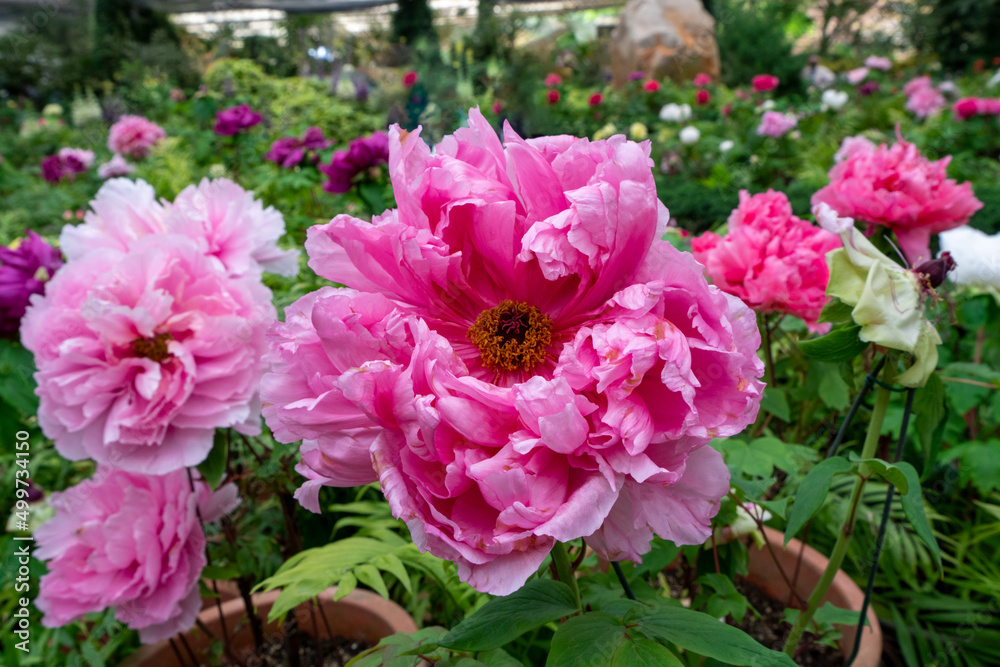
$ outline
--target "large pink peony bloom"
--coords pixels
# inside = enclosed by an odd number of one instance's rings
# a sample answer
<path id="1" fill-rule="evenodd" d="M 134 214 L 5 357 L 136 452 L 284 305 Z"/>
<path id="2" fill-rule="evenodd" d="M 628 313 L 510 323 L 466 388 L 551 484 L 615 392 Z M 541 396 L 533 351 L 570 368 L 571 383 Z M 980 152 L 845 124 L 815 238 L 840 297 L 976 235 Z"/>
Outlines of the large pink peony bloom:
<path id="1" fill-rule="evenodd" d="M 316 511 L 321 485 L 348 486 L 379 480 L 395 515 L 405 520 L 418 547 L 458 563 L 460 577 L 481 590 L 503 595 L 518 589 L 542 562 L 555 542 L 584 537 L 605 556 L 640 559 L 654 532 L 684 545 L 703 541 L 729 483 L 727 470 L 708 440 L 737 433 L 756 417 L 762 387 L 755 316 L 742 302 L 707 284 L 695 259 L 660 240 L 669 214 L 656 197 L 649 143 L 636 144 L 619 135 L 603 142 L 559 136 L 524 141 L 506 126 L 503 145 L 477 109 L 471 110 L 469 126 L 444 139 L 433 153 L 415 131 L 390 130 L 390 171 L 398 207 L 368 223 L 343 215 L 310 230 L 306 246 L 313 270 L 352 289 L 327 288 L 298 300 L 269 334 L 271 372 L 261 382 L 266 419 L 280 442 L 303 440 L 301 470 L 308 480 L 299 493 L 300 502 Z"/>
<path id="2" fill-rule="evenodd" d="M 105 248 L 111 248 L 123 251 L 127 250 L 129 244 L 139 238 L 152 234 L 162 234 L 166 232 L 165 222 L 166 210 L 156 199 L 155 192 L 147 182 L 120 178 L 109 180 L 99 189 L 84 218 L 84 225 L 64 225 L 60 235 L 60 248 L 69 260 L 77 259 L 94 250 Z"/>
<path id="3" fill-rule="evenodd" d="M 60 627 L 88 613 L 116 606 L 116 618 L 138 632 L 143 643 L 157 642 L 192 627 L 202 604 L 198 582 L 206 562 L 204 534 L 196 512 L 207 522 L 216 521 L 238 504 L 235 485 L 229 484 L 214 492 L 199 479 L 192 490 L 185 470 L 158 476 L 132 473 L 100 466 L 94 478 L 51 496 L 56 515 L 36 531 L 36 558 L 48 561 L 48 573 L 42 577 L 36 605 L 44 614 L 42 622 L 46 627 Z"/>
<path id="4" fill-rule="evenodd" d="M 275 317 L 270 292 L 255 278 L 231 278 L 221 271 L 190 239 L 171 234 L 146 236 L 131 243 L 127 252 L 111 249 L 95 250 L 66 264 L 47 285 L 45 296 L 34 296 L 21 325 L 21 341 L 35 356 L 40 425 L 62 455 L 72 460 L 91 459 L 130 471 L 159 474 L 200 463 L 211 450 L 215 428 L 233 426 L 248 434 L 259 431 L 257 390 L 266 325 Z"/>
<path id="5" fill-rule="evenodd" d="M 897 144 L 877 146 L 860 138 L 845 140 L 840 152 L 841 158 L 830 171 L 831 182 L 812 196 L 812 206 L 825 202 L 841 216 L 887 226 L 894 232 L 901 248 L 912 266 L 932 258 L 929 247 L 931 235 L 966 224 L 971 216 L 984 205 L 973 194 L 970 183 L 957 184 L 945 174 L 950 157 L 932 162 L 920 155 L 915 145 L 900 138 Z"/>
<path id="6" fill-rule="evenodd" d="M 728 232 L 724 238 L 710 232 L 692 240 L 692 250 L 696 259 L 703 264 L 712 282 L 726 292 L 738 297 L 759 312 L 778 312 L 791 314 L 803 319 L 812 331 L 821 331 L 830 327 L 818 324 L 818 317 L 827 300 L 826 289 L 829 277 L 825 253 L 841 246 L 838 237 L 793 215 L 790 203 L 784 193 L 769 191 L 751 196 L 745 191 L 740 191 L 740 204 L 728 218 Z"/>
<path id="7" fill-rule="evenodd" d="M 107 145 L 112 152 L 136 159 L 141 159 L 147 156 L 151 148 L 166 136 L 164 130 L 156 124 L 141 116 L 125 115 L 120 118 L 110 129 Z"/>

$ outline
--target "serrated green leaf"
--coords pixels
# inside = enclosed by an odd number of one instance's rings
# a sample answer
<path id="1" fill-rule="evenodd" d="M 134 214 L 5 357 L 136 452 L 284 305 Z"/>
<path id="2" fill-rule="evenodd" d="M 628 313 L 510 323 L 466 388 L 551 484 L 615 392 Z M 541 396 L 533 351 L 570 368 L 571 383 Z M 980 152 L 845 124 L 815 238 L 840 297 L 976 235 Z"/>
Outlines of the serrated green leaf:
<path id="1" fill-rule="evenodd" d="M 769 386 L 764 388 L 764 393 L 760 404 L 760 408 L 786 422 L 790 421 L 790 411 L 786 395 L 783 390 Z"/>
<path id="2" fill-rule="evenodd" d="M 501 647 L 525 633 L 544 624 L 572 615 L 578 611 L 576 600 L 568 585 L 548 579 L 536 579 L 510 595 L 492 599 L 476 612 L 462 621 L 440 641 L 441 645 L 457 650 L 472 651 L 482 651 Z"/>
<path id="3" fill-rule="evenodd" d="M 796 535 L 822 506 L 828 494 L 834 475 L 848 472 L 853 468 L 852 464 L 842 457 L 830 457 L 819 463 L 804 477 L 794 498 L 785 532 L 784 541 L 785 546 Z"/>
<path id="4" fill-rule="evenodd" d="M 213 446 L 205 460 L 197 466 L 197 470 L 212 489 L 217 489 L 220 482 L 225 473 L 228 456 L 228 439 L 223 429 L 216 429 L 214 439 Z"/>
<path id="5" fill-rule="evenodd" d="M 916 533 L 932 552 L 939 569 L 943 569 L 940 549 L 925 513 L 923 495 L 918 474 L 912 464 L 901 462 L 896 465 L 903 472 L 908 484 L 907 493 L 901 496 L 901 502 L 905 515 Z"/>
<path id="6" fill-rule="evenodd" d="M 850 360 L 863 352 L 869 344 L 857 338 L 862 328 L 851 321 L 837 324 L 824 336 L 798 342 L 800 349 L 807 357 L 821 361 L 835 363 Z"/>
<path id="7" fill-rule="evenodd" d="M 768 649 L 739 629 L 721 622 L 717 618 L 679 606 L 660 605 L 653 607 L 646 605 L 639 605 L 623 619 L 629 625 L 651 638 L 672 643 L 686 650 L 733 665 L 752 665 L 756 667 L 794 667 L 795 663 L 784 653 Z"/>

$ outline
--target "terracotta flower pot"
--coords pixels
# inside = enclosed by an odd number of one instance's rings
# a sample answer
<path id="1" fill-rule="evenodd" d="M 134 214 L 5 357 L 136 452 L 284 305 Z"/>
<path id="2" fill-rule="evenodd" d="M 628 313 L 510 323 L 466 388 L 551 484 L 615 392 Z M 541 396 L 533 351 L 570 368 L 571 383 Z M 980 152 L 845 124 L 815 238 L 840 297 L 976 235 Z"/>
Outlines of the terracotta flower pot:
<path id="1" fill-rule="evenodd" d="M 333 635 L 362 641 L 373 644 L 396 632 L 415 632 L 418 626 L 402 607 L 373 593 L 358 589 L 339 601 L 332 600 L 336 587 L 325 590 L 317 597 Z M 246 621 L 243 600 L 236 598 L 222 603 L 222 620 L 214 603 L 199 614 L 199 619 L 217 637 L 221 637 L 223 619 L 230 637 L 230 646 L 235 655 L 246 661 L 255 649 L 249 625 Z M 183 666 L 179 663 L 168 641 L 144 646 L 125 660 L 121 667 L 191 667 L 189 659 Z M 266 617 L 278 595 L 278 590 L 252 596 L 257 613 L 264 622 L 264 641 L 276 642 L 283 640 L 282 621 L 266 624 Z M 325 637 L 328 632 L 319 611 L 311 613 L 308 605 L 301 605 L 295 610 L 299 632 L 315 637 Z M 199 661 L 208 661 L 205 657 L 213 641 L 197 627 L 184 634 Z"/>
<path id="2" fill-rule="evenodd" d="M 781 532 L 765 527 L 764 533 L 776 556 L 777 565 L 766 547 L 759 549 L 751 542 L 749 550 L 749 571 L 747 581 L 759 587 L 769 596 L 783 603 L 789 599 L 790 590 L 779 570 L 779 566 L 792 581 L 802 543 L 795 539 L 790 540 L 787 548 L 782 546 L 784 537 Z M 804 600 L 809 596 L 827 566 L 828 559 L 813 548 L 805 545 L 796 581 L 796 593 Z M 878 667 L 882 652 L 882 634 L 878 619 L 873 609 L 869 607 L 867 617 L 869 625 L 864 628 L 859 652 L 852 667 Z M 838 571 L 823 601 L 831 603 L 840 608 L 860 611 L 864 597 L 863 592 L 845 572 Z M 856 626 L 839 626 L 843 637 L 838 644 L 846 660 L 851 654 L 856 634 Z"/>

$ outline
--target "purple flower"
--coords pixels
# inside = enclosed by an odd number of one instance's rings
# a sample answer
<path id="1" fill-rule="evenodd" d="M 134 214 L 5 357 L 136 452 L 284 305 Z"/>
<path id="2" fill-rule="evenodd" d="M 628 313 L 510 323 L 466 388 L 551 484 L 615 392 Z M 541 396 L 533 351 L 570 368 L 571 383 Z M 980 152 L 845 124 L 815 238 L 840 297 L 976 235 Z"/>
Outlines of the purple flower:
<path id="1" fill-rule="evenodd" d="M 31 294 L 43 294 L 45 283 L 62 264 L 61 252 L 42 239 L 33 231 L 27 230 L 27 237 L 9 247 L 0 247 L 0 336 L 9 337 L 16 337 L 21 318 L 24 314 Z"/>
<path id="2" fill-rule="evenodd" d="M 57 183 L 61 181 L 64 176 L 69 176 L 62 160 L 58 155 L 50 155 L 43 159 L 41 166 L 43 179 L 51 183 Z"/>
<path id="3" fill-rule="evenodd" d="M 215 133 L 222 136 L 231 136 L 248 130 L 261 122 L 262 118 L 260 114 L 255 112 L 246 104 L 242 104 L 216 113 L 217 119 L 214 128 Z"/>
<path id="4" fill-rule="evenodd" d="M 324 149 L 331 145 L 331 142 L 326 139 L 322 131 L 319 127 L 311 127 L 306 130 L 302 141 L 303 146 L 306 150 L 319 151 Z"/>
<path id="5" fill-rule="evenodd" d="M 629 81 L 636 81 L 641 80 L 645 78 L 645 73 L 641 71 L 634 71 L 629 74 Z"/>
<path id="6" fill-rule="evenodd" d="M 880 85 L 878 81 L 869 80 L 858 88 L 858 94 L 863 97 L 871 95 L 874 93 L 879 91 Z"/>
<path id="7" fill-rule="evenodd" d="M 269 152 L 265 155 L 265 159 L 273 162 L 284 168 L 291 168 L 301 163 L 306 156 L 307 151 L 317 152 L 326 148 L 330 143 L 324 136 L 322 130 L 317 127 L 310 127 L 302 139 L 295 137 L 286 137 L 273 142 Z M 314 154 L 312 158 L 314 162 L 317 158 Z"/>
<path id="8" fill-rule="evenodd" d="M 320 165 L 319 169 L 327 175 L 329 180 L 323 185 L 324 190 L 333 193 L 345 193 L 351 189 L 355 176 L 375 166 L 388 163 L 389 154 L 388 135 L 384 132 L 377 132 L 367 137 L 353 140 L 346 151 L 337 151 L 333 156 L 330 165 Z"/>

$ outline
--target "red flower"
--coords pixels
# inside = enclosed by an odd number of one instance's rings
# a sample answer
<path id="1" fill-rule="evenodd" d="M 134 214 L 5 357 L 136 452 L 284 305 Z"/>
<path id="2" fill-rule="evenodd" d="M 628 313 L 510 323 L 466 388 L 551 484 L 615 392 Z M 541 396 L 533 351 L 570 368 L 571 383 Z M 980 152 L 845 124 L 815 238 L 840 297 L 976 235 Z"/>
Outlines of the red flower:
<path id="1" fill-rule="evenodd" d="M 644 83 L 643 87 L 646 91 L 651 93 L 656 92 L 660 89 L 660 85 L 657 81 L 653 80 L 649 80 Z"/>
<path id="2" fill-rule="evenodd" d="M 548 104 L 552 105 L 557 103 L 560 98 L 560 92 L 555 89 L 551 89 L 547 91 L 547 98 Z"/>
<path id="3" fill-rule="evenodd" d="M 754 90 L 758 92 L 764 92 L 772 90 L 779 85 L 779 78 L 775 76 L 766 74 L 754 76 L 751 83 Z"/>
<path id="4" fill-rule="evenodd" d="M 985 65 L 985 61 L 982 59 L 978 59 L 973 62 L 973 73 L 980 73 L 983 69 Z"/>
<path id="5" fill-rule="evenodd" d="M 495 101 L 491 107 L 493 114 L 500 114 L 503 109 L 503 104 L 499 101 Z"/>
<path id="6" fill-rule="evenodd" d="M 995 66 L 1000 66 L 1000 56 L 992 58 L 992 64 Z"/>
<path id="7" fill-rule="evenodd" d="M 549 73 L 546 78 L 544 82 L 546 87 L 551 87 L 556 86 L 562 83 L 562 79 L 559 75 L 554 73 Z"/>
<path id="8" fill-rule="evenodd" d="M 417 73 L 411 70 L 405 73 L 402 78 L 402 84 L 408 88 L 414 86 L 417 82 L 419 78 Z"/>
<path id="9" fill-rule="evenodd" d="M 593 107 L 600 105 L 603 101 L 603 96 L 601 92 L 596 92 L 590 96 L 589 101 L 589 105 Z"/>
<path id="10" fill-rule="evenodd" d="M 711 98 L 711 94 L 706 90 L 701 90 L 697 91 L 696 100 L 698 105 L 704 105 L 708 103 Z"/>

